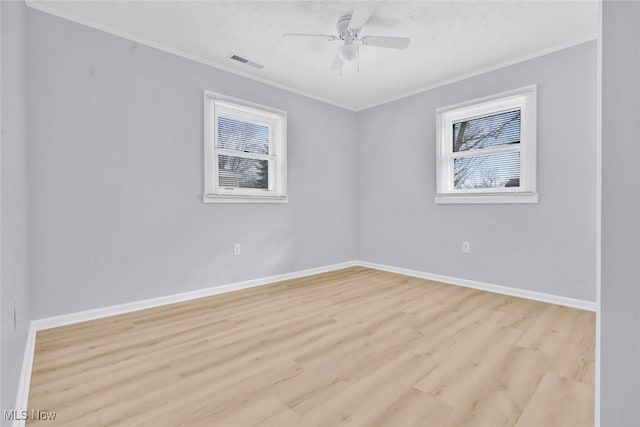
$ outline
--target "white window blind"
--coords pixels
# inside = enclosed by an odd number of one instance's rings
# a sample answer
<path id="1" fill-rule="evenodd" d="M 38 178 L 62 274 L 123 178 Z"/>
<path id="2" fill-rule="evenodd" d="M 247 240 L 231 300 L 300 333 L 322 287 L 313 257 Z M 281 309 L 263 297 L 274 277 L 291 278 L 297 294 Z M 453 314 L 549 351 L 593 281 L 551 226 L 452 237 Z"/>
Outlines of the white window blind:
<path id="1" fill-rule="evenodd" d="M 521 111 L 518 109 L 510 111 L 453 123 L 453 151 L 452 156 L 454 160 L 454 189 L 473 189 L 511 187 L 520 187 L 520 151 Z"/>

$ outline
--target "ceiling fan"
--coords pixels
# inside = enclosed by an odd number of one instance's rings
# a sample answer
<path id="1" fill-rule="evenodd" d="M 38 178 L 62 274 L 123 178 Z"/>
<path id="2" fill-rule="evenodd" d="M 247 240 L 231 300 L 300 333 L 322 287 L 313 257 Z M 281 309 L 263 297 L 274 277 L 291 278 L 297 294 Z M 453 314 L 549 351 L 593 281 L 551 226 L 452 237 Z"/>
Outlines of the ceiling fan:
<path id="1" fill-rule="evenodd" d="M 285 37 L 308 37 L 323 38 L 329 41 L 342 41 L 343 43 L 338 49 L 330 68 L 332 70 L 340 70 L 341 75 L 343 61 L 358 60 L 358 72 L 359 70 L 359 54 L 360 46 L 371 46 L 398 49 L 404 49 L 410 45 L 410 38 L 402 37 L 372 36 L 360 36 L 360 32 L 374 11 L 374 7 L 361 5 L 355 9 L 351 15 L 345 15 L 338 19 L 336 26 L 338 35 L 289 33 L 282 36 Z"/>

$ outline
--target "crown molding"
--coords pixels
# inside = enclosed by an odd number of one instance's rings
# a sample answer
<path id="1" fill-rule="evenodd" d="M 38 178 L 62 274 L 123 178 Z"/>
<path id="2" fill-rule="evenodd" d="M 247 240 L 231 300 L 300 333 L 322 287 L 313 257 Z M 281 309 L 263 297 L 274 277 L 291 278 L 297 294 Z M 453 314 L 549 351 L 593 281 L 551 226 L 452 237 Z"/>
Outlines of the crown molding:
<path id="1" fill-rule="evenodd" d="M 173 48 L 161 43 L 155 42 L 106 25 L 99 24 L 87 19 L 76 16 L 60 10 L 45 3 L 38 2 L 37 0 L 25 0 L 26 5 L 30 8 L 88 27 L 131 41 L 202 64 L 252 80 L 331 105 L 350 111 L 356 111 L 353 107 L 345 105 L 281 83 L 236 69 L 230 66 L 217 61 L 209 60 L 182 50 Z"/>
<path id="2" fill-rule="evenodd" d="M 88 20 L 60 10 L 46 3 L 42 3 L 37 0 L 25 0 L 26 5 L 30 8 L 85 26 L 101 31 L 150 47 L 249 79 L 299 95 L 354 112 L 363 111 L 392 102 L 428 91 L 473 77 L 493 71 L 543 56 L 598 39 L 597 34 L 578 39 L 539 51 L 460 75 L 413 90 L 409 91 L 368 104 L 357 107 L 343 104 L 296 88 L 291 86 L 239 70 L 220 62 L 211 60 L 140 37 L 135 36 L 124 31 Z"/>
<path id="3" fill-rule="evenodd" d="M 477 76 L 504 68 L 563 50 L 585 43 L 598 40 L 598 35 L 593 35 L 587 37 L 578 39 L 533 53 L 521 56 L 517 58 L 484 68 L 467 73 L 414 90 L 402 93 L 402 94 L 387 99 L 383 101 L 374 103 L 357 109 L 355 111 L 362 111 L 389 103 L 432 90 L 441 87 Z"/>

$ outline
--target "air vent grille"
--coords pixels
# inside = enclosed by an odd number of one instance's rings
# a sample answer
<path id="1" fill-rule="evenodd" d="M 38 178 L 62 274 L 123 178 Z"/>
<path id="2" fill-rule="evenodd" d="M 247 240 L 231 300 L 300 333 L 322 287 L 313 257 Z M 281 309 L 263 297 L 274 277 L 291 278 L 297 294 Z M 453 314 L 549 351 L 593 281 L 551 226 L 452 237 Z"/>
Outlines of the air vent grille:
<path id="1" fill-rule="evenodd" d="M 249 62 L 249 60 L 247 59 L 234 54 L 229 58 L 231 59 L 245 64 Z"/>
<path id="2" fill-rule="evenodd" d="M 234 54 L 230 56 L 230 59 L 247 65 L 255 68 L 260 69 L 264 68 L 264 66 L 260 64 L 256 63 L 238 55 Z"/>

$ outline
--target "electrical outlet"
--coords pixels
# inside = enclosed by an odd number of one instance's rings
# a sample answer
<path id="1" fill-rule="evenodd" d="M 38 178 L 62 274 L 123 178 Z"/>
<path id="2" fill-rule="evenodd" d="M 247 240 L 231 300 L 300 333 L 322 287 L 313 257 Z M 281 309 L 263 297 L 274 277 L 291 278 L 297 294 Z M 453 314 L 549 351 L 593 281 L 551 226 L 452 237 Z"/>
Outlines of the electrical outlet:
<path id="1" fill-rule="evenodd" d="M 13 319 L 13 326 L 15 332 L 18 328 L 19 320 L 18 306 L 17 302 L 14 302 Z"/>
<path id="2" fill-rule="evenodd" d="M 241 245 L 239 243 L 235 243 L 233 247 L 233 252 L 234 256 L 238 256 L 241 255 Z"/>
<path id="3" fill-rule="evenodd" d="M 462 244 L 462 252 L 467 254 L 471 252 L 470 243 L 470 242 L 463 241 Z"/>

